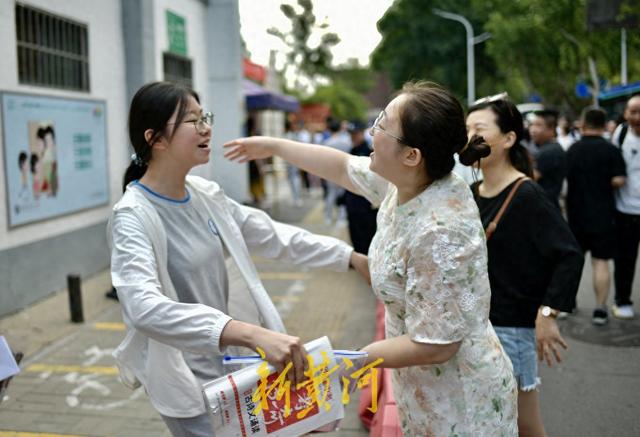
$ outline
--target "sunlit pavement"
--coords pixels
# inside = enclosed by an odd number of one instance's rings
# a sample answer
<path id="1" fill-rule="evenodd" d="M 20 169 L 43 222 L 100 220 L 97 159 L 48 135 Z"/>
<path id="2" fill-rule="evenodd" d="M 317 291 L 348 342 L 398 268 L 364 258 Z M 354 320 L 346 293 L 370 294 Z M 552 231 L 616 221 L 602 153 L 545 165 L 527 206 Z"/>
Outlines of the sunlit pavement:
<path id="1" fill-rule="evenodd" d="M 0 332 L 6 335 L 11 345 L 26 352 L 21 374 L 12 381 L 7 398 L 0 405 L 0 437 L 18 437 L 67 435 L 169 436 L 166 428 L 141 391 L 132 392 L 118 382 L 111 352 L 124 335 L 118 304 L 103 297 L 110 285 L 107 271 L 82 281 L 86 323 L 77 325 L 70 324 L 67 297 L 64 290 L 20 313 L 0 319 Z M 569 346 L 562 364 L 551 369 L 541 364 L 541 406 L 547 434 L 551 436 L 640 436 L 640 417 L 637 413 L 640 400 L 640 316 L 630 322 L 611 319 L 607 326 L 595 327 L 589 322 L 594 303 L 590 264 L 588 256 L 578 298 L 579 312 L 559 324 Z M 353 271 L 343 274 L 324 271 L 308 271 L 288 264 L 257 258 L 256 263 L 266 286 L 283 316 L 288 330 L 306 341 L 327 334 L 336 348 L 358 348 L 373 339 L 375 302 L 369 289 Z M 302 207 L 293 206 L 285 186 L 281 183 L 277 189 L 278 196 L 266 207 L 274 217 L 286 222 L 300 223 L 312 231 L 346 237 L 345 226 L 326 226 L 322 220 L 321 197 L 317 191 L 305 198 Z M 340 430 L 327 436 L 367 436 L 356 415 L 357 391 Z M 247 313 L 245 304 L 231 300 L 231 313 Z M 639 304 L 640 293 L 636 284 L 633 298 Z"/>

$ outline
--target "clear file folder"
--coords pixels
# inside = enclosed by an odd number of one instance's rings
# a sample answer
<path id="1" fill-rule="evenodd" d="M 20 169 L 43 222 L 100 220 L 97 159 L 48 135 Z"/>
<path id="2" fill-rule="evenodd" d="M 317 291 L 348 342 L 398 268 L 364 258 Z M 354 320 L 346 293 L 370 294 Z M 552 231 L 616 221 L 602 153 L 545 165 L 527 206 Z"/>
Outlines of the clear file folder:
<path id="1" fill-rule="evenodd" d="M 329 375 L 325 383 L 317 384 L 316 402 L 313 393 L 304 387 L 296 391 L 290 389 L 289 414 L 285 414 L 286 395 L 277 400 L 276 389 L 267 394 L 267 401 L 269 408 L 256 413 L 255 409 L 260 400 L 255 401 L 253 396 L 262 380 L 258 371 L 263 362 L 257 357 L 226 357 L 227 364 L 253 363 L 239 370 L 207 383 L 203 387 L 203 393 L 208 412 L 210 414 L 214 432 L 217 437 L 287 437 L 299 436 L 314 431 L 330 431 L 335 429 L 344 415 L 344 406 L 342 402 L 342 387 L 340 381 L 343 374 L 342 358 L 347 357 L 356 363 L 366 357 L 366 353 L 354 351 L 341 351 L 334 354 L 328 337 L 323 337 L 305 344 L 306 351 L 313 358 L 314 368 L 328 358 L 326 372 L 340 365 L 338 369 Z M 267 379 L 267 388 L 271 387 L 278 376 L 273 367 L 269 366 L 270 373 Z"/>
<path id="2" fill-rule="evenodd" d="M 0 336 L 0 381 L 4 380 L 13 376 L 20 372 L 18 365 L 15 360 L 14 356 L 4 336 Z"/>

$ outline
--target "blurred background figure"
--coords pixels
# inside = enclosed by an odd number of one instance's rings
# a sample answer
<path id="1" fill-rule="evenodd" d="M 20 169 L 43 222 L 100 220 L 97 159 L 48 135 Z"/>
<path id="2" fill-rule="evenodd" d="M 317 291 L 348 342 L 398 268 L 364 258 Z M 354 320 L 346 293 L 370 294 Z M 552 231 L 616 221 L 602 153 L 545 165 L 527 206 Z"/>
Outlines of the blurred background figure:
<path id="1" fill-rule="evenodd" d="M 338 202 L 343 203 L 341 198 L 344 194 L 344 189 L 333 182 L 325 181 L 326 185 L 326 189 L 324 213 L 325 224 L 330 225 L 336 223 L 344 222 L 346 218 L 346 211 L 343 204 L 338 205 Z M 350 153 L 351 149 L 351 139 L 346 135 L 342 128 L 342 123 L 337 120 L 331 120 L 328 124 L 330 135 L 323 143 L 327 146 L 339 150 L 346 153 Z"/>
<path id="2" fill-rule="evenodd" d="M 535 112 L 529 128 L 530 135 L 537 147 L 537 151 L 534 156 L 535 165 L 534 168 L 534 178 L 547 194 L 552 203 L 559 208 L 559 197 L 562 190 L 562 186 L 566 175 L 566 157 L 563 149 L 556 140 L 557 112 L 552 110 L 542 110 Z"/>
<path id="3" fill-rule="evenodd" d="M 640 156 L 638 152 L 640 148 L 640 94 L 636 94 L 629 99 L 626 105 L 624 113 L 625 122 L 618 127 L 613 136 L 613 141 L 620 149 L 627 167 L 627 179 L 625 185 L 619 188 L 616 194 L 616 219 L 618 235 L 618 255 L 615 259 L 615 268 L 614 277 L 616 294 L 615 295 L 615 304 L 612 310 L 615 317 L 623 319 L 630 319 L 634 317 L 633 305 L 630 299 L 640 241 Z"/>
<path id="4" fill-rule="evenodd" d="M 617 120 L 609 119 L 606 124 L 605 130 L 603 134 L 603 137 L 609 141 L 612 141 L 613 135 L 618 125 L 619 124 L 615 121 Z"/>
<path id="5" fill-rule="evenodd" d="M 249 169 L 248 167 L 249 174 L 250 188 L 253 204 L 255 207 L 262 208 L 266 199 L 266 193 L 264 177 L 264 170 L 265 162 L 262 160 L 256 160 L 248 163 Z M 246 125 L 246 131 L 248 136 L 255 136 L 260 134 L 257 130 L 255 120 L 251 115 L 247 120 Z"/>
<path id="6" fill-rule="evenodd" d="M 563 149 L 563 150 L 567 151 L 571 145 L 581 138 L 578 130 L 573 128 L 571 121 L 565 114 L 558 119 L 558 125 L 556 130 L 557 136 L 557 141 Z"/>
<path id="7" fill-rule="evenodd" d="M 302 206 L 301 192 L 302 188 L 302 179 L 298 168 L 286 162 L 287 179 L 290 187 L 292 201 L 295 206 Z M 299 141 L 297 132 L 292 127 L 297 125 L 291 123 L 288 119 L 285 122 L 285 138 L 295 141 Z"/>
<path id="8" fill-rule="evenodd" d="M 568 174 L 567 212 L 569 224 L 584 254 L 590 250 L 593 275 L 593 282 L 596 299 L 596 307 L 593 312 L 592 323 L 596 325 L 605 325 L 608 321 L 607 301 L 610 285 L 609 260 L 613 259 L 617 251 L 615 227 L 615 208 L 614 189 L 624 185 L 626 172 L 625 165 L 619 150 L 602 137 L 605 129 L 606 113 L 601 109 L 594 107 L 586 107 L 581 116 L 582 138 L 570 147 L 567 153 Z"/>
<path id="9" fill-rule="evenodd" d="M 294 124 L 294 128 L 296 132 L 296 141 L 304 143 L 311 143 L 315 141 L 315 134 L 309 131 L 303 120 L 297 120 Z M 314 176 L 310 175 L 306 172 L 300 169 L 298 169 L 300 176 L 303 190 L 306 194 L 310 193 L 312 188 L 316 186 L 320 186 L 320 180 Z"/>
<path id="10" fill-rule="evenodd" d="M 378 210 L 374 208 L 368 200 L 347 190 L 344 195 L 344 204 L 347 212 L 348 226 L 350 237 L 354 250 L 360 253 L 367 254 L 372 239 L 376 231 L 376 219 Z M 365 125 L 359 122 L 353 122 L 349 129 L 352 146 L 350 152 L 352 155 L 361 156 L 369 156 L 372 150 L 365 138 Z"/>

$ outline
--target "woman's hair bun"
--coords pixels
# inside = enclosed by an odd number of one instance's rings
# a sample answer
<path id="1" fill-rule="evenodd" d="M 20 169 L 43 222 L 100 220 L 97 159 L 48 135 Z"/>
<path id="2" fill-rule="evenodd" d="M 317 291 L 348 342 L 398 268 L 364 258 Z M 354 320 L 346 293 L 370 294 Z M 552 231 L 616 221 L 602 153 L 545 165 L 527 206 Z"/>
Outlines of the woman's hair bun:
<path id="1" fill-rule="evenodd" d="M 491 152 L 491 147 L 486 142 L 482 136 L 477 135 L 473 135 L 466 145 L 462 149 L 459 153 L 459 157 L 460 163 L 466 166 L 471 166 L 482 158 L 489 156 Z"/>

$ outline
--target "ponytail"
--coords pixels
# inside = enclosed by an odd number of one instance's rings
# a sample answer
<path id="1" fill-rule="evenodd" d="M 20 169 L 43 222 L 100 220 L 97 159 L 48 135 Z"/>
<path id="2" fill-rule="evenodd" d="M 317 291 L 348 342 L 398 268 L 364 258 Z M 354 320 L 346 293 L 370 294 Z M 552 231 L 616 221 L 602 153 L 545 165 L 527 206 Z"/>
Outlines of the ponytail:
<path id="1" fill-rule="evenodd" d="M 513 167 L 527 176 L 533 179 L 533 165 L 531 156 L 525 147 L 521 143 L 517 142 L 510 148 L 509 153 L 509 159 Z"/>
<path id="2" fill-rule="evenodd" d="M 125 172 L 123 179 L 123 183 L 122 187 L 123 193 L 128 185 L 133 181 L 141 179 L 145 173 L 147 169 L 147 165 L 140 165 L 132 160 Z"/>

